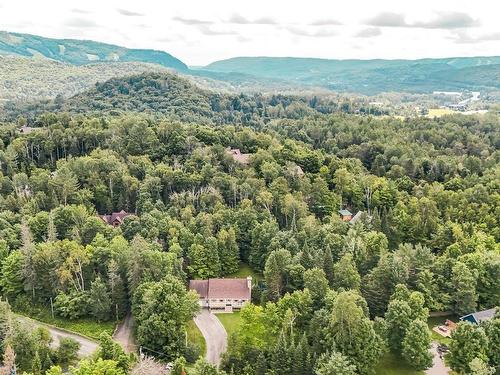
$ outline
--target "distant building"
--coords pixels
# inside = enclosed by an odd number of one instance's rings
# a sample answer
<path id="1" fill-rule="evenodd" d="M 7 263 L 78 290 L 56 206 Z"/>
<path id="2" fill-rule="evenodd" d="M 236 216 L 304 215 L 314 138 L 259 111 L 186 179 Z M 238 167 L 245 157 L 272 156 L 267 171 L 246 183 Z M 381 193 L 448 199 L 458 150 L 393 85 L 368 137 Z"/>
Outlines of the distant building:
<path id="1" fill-rule="evenodd" d="M 197 292 L 199 296 L 199 304 L 201 308 L 206 307 L 212 309 L 219 309 L 227 312 L 231 312 L 235 309 L 239 309 L 247 302 L 251 301 L 251 295 L 252 279 L 250 276 L 245 279 L 219 279 L 197 280 L 191 280 L 189 284 L 189 289 Z"/>
<path id="2" fill-rule="evenodd" d="M 354 224 L 360 221 L 365 222 L 371 222 L 372 218 L 372 216 L 368 215 L 369 214 L 363 211 L 358 211 L 352 218 L 349 222 L 350 224 Z"/>
<path id="3" fill-rule="evenodd" d="M 460 318 L 461 321 L 467 321 L 475 324 L 479 324 L 481 322 L 486 320 L 490 320 L 494 317 L 496 312 L 496 308 L 492 308 L 492 309 L 485 310 L 477 312 L 472 313 L 461 317 Z"/>
<path id="4" fill-rule="evenodd" d="M 25 125 L 18 129 L 18 131 L 19 133 L 24 134 L 28 134 L 34 131 L 40 130 L 43 128 L 30 127 Z"/>
<path id="5" fill-rule="evenodd" d="M 291 170 L 293 175 L 297 177 L 303 177 L 304 175 L 304 173 L 301 167 L 297 165 L 295 165 Z"/>
<path id="6" fill-rule="evenodd" d="M 113 212 L 112 214 L 108 215 L 98 215 L 105 223 L 114 226 L 112 227 L 117 227 L 121 225 L 123 222 L 124 218 L 133 215 L 123 210 L 119 211 L 121 212 Z"/>
<path id="7" fill-rule="evenodd" d="M 352 214 L 349 210 L 345 209 L 342 209 L 337 212 L 339 213 L 342 220 L 347 222 L 351 221 L 351 220 L 353 216 Z"/>
<path id="8" fill-rule="evenodd" d="M 241 164 L 245 165 L 249 163 L 249 161 L 251 154 L 247 153 L 243 153 L 238 149 L 226 149 L 226 154 L 230 155 L 233 159 L 235 161 Z"/>

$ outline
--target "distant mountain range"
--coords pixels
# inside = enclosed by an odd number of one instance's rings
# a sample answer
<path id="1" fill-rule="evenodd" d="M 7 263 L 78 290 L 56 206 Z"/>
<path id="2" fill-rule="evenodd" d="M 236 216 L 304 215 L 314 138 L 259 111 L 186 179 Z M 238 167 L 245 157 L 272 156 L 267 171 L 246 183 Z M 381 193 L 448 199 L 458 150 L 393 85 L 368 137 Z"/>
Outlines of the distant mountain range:
<path id="1" fill-rule="evenodd" d="M 500 56 L 494 57 L 468 57 L 433 59 L 407 60 L 336 60 L 305 58 L 243 57 L 234 58 L 215 62 L 203 68 L 208 71 L 222 73 L 242 73 L 265 79 L 278 79 L 303 85 L 311 85 L 323 87 L 336 91 L 347 91 L 374 94 L 385 91 L 426 92 L 437 90 L 500 90 Z"/>
<path id="2" fill-rule="evenodd" d="M 166 52 L 146 49 L 130 49 L 114 45 L 91 41 L 67 39 L 54 39 L 28 34 L 13 33 L 0 31 L 0 55 L 15 55 L 29 57 L 44 57 L 50 59 L 75 65 L 82 65 L 91 63 L 106 62 L 137 62 L 152 63 L 182 71 L 187 69 L 186 64 Z"/>
<path id="3" fill-rule="evenodd" d="M 215 83 L 214 87 L 228 87 L 238 91 L 261 91 L 274 92 L 279 91 L 324 90 L 372 95 L 384 92 L 428 93 L 434 91 L 500 91 L 500 56 L 484 57 L 468 57 L 410 60 L 336 60 L 309 58 L 277 57 L 239 57 L 215 62 L 200 68 L 190 68 L 182 61 L 165 52 L 145 49 L 130 49 L 113 45 L 91 41 L 64 39 L 53 39 L 27 34 L 0 32 L 0 56 L 41 57 L 60 62 L 77 66 L 100 63 L 132 62 L 154 64 L 203 79 L 208 78 Z M 8 82 L 15 89 L 17 82 Z M 142 65 L 140 73 L 147 70 Z M 87 79 L 85 86 L 93 82 Z M 28 74 L 37 74 L 31 70 Z"/>

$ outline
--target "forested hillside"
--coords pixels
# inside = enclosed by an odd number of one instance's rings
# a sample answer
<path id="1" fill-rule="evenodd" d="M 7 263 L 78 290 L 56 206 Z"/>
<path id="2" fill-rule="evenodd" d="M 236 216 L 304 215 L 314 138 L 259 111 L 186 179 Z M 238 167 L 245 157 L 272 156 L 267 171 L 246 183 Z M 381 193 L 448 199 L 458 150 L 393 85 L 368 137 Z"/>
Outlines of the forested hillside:
<path id="1" fill-rule="evenodd" d="M 0 125 L 0 291 L 15 311 L 29 311 L 54 301 L 54 314 L 68 320 L 85 318 L 101 322 L 123 317 L 130 308 L 136 320 L 137 343 L 159 360 L 173 361 L 178 374 L 185 370 L 185 360 L 195 362 L 200 348 L 186 340 L 185 327 L 197 310 L 197 296 L 186 289 L 188 279 L 230 276 L 246 263 L 265 279 L 253 289 L 253 301 L 240 312 L 242 322 L 230 338 L 229 349 L 219 370 L 199 360 L 190 374 L 224 373 L 253 374 L 371 374 L 387 352 L 417 371 L 430 367 L 430 337 L 426 322 L 429 311 L 447 311 L 460 315 L 500 305 L 500 122 L 496 112 L 481 116 L 447 116 L 440 119 L 378 119 L 331 112 L 333 101 L 320 110 L 322 101 L 293 97 L 226 96 L 191 87 L 188 82 L 171 75 L 153 74 L 108 81 L 61 104 L 59 112 L 41 114 L 30 120 L 30 131 L 22 135 L 17 129 L 26 123 L 25 117 Z M 455 372 L 469 373 L 472 359 L 489 366 L 498 366 L 499 318 L 478 327 L 460 322 L 457 336 L 452 338 L 450 363 Z M 0 326 L 0 336 L 17 355 L 20 371 L 76 363 L 36 344 L 36 334 L 5 323 Z M 128 373 L 135 362 L 124 358 L 103 336 L 100 354 L 77 365 L 81 369 L 107 365 L 119 374 Z M 118 228 L 108 225 L 96 216 L 122 210 L 131 213 Z M 355 224 L 340 220 L 339 208 L 365 212 Z M 243 164 L 227 153 L 229 147 L 251 154 L 248 164 Z M 93 373 L 74 369 L 75 374 Z"/>
<path id="2" fill-rule="evenodd" d="M 361 113 L 384 114 L 382 109 L 370 106 L 367 98 L 349 98 L 336 95 L 315 95 L 305 96 L 276 94 L 278 95 L 221 93 L 204 88 L 192 81 L 174 74 L 164 73 L 147 73 L 127 77 L 113 78 L 105 82 L 96 84 L 93 88 L 68 99 L 60 98 L 56 100 L 32 102 L 28 104 L 9 102 L 4 105 L 4 115 L 0 109 L 0 118 L 15 119 L 21 114 L 32 123 L 36 116 L 47 111 L 63 111 L 71 113 L 90 113 L 101 116 L 106 115 L 116 116 L 127 112 L 146 113 L 156 117 L 169 117 L 170 119 L 191 122 L 219 124 L 244 124 L 253 126 L 266 123 L 272 119 L 283 118 L 299 119 L 304 117 L 337 112 L 357 112 Z"/>
<path id="3" fill-rule="evenodd" d="M 92 41 L 85 40 L 63 39 L 53 39 L 30 34 L 12 33 L 4 31 L 0 31 L 0 55 L 8 55 L 30 57 L 42 57 L 62 62 L 78 65 L 82 65 L 90 63 L 111 62 L 133 62 L 152 63 L 179 70 L 184 70 L 188 68 L 182 61 L 163 51 L 159 51 L 143 49 L 130 49 L 114 45 Z"/>
<path id="4" fill-rule="evenodd" d="M 59 95 L 66 97 L 73 96 L 94 86 L 96 82 L 103 82 L 118 76 L 126 76 L 148 72 L 161 72 L 169 70 L 159 65 L 133 62 L 126 63 L 112 62 L 105 64 L 89 64 L 81 66 L 77 66 L 39 58 L 9 57 L 0 57 L 0 101 L 33 101 L 43 99 L 52 99 Z"/>

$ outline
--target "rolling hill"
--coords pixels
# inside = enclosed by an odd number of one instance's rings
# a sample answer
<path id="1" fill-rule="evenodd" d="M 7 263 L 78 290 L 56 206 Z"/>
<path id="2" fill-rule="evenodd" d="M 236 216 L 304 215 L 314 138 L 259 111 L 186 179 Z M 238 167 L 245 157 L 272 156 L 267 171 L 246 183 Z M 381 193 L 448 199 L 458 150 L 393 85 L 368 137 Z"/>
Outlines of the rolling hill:
<path id="1" fill-rule="evenodd" d="M 156 64 L 181 71 L 187 70 L 187 66 L 181 61 L 166 52 L 146 49 L 130 49 L 114 45 L 87 40 L 57 39 L 47 38 L 35 35 L 15 33 L 0 31 L 0 55 L 9 55 L 29 57 L 42 57 L 75 65 L 82 65 L 90 63 L 109 62 L 139 62 Z"/>
<path id="2" fill-rule="evenodd" d="M 177 74 L 162 72 L 151 72 L 125 77 L 112 78 L 105 82 L 97 82 L 93 88 L 84 91 L 70 98 L 61 98 L 29 102 L 7 102 L 0 112 L 0 118 L 13 120 L 21 116 L 27 118 L 30 122 L 42 113 L 60 111 L 76 114 L 103 116 L 119 116 L 125 113 L 140 113 L 159 118 L 166 118 L 190 123 L 233 124 L 259 125 L 278 118 L 298 118 L 340 111 L 339 103 L 341 99 L 336 95 L 313 97 L 293 95 L 284 95 L 242 94 L 217 92 L 202 87 L 191 78 L 182 77 Z M 352 100 L 351 106 L 360 106 L 364 103 Z"/>

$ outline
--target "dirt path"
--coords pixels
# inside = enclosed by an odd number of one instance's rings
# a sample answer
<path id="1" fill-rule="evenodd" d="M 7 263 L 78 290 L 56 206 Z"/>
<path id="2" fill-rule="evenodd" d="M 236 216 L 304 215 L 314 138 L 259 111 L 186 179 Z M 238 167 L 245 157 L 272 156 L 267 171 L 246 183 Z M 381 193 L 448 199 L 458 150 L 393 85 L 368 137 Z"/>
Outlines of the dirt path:
<path id="1" fill-rule="evenodd" d="M 433 366 L 430 368 L 426 370 L 425 374 L 428 375 L 446 375 L 449 373 L 450 369 L 444 364 L 444 360 L 440 358 L 440 356 L 437 350 L 438 343 L 434 342 L 432 344 L 431 351 L 434 357 L 433 360 Z"/>
<path id="2" fill-rule="evenodd" d="M 195 323 L 200 330 L 206 341 L 206 359 L 211 363 L 218 365 L 220 364 L 221 356 L 227 349 L 227 334 L 224 327 L 214 314 L 213 314 L 206 309 L 203 309 L 194 319 Z"/>
<path id="3" fill-rule="evenodd" d="M 136 346 L 134 341 L 133 332 L 133 324 L 134 324 L 132 316 L 130 312 L 129 312 L 121 323 L 117 327 L 113 335 L 113 339 L 120 344 L 126 353 L 131 353 L 136 351 Z"/>
<path id="4" fill-rule="evenodd" d="M 91 355 L 98 347 L 97 343 L 85 337 L 59 329 L 25 317 L 19 317 L 18 319 L 36 327 L 43 327 L 47 329 L 51 335 L 53 339 L 51 346 L 57 348 L 59 345 L 61 338 L 71 338 L 75 340 L 80 344 L 80 348 L 78 353 L 80 357 L 85 357 Z"/>

